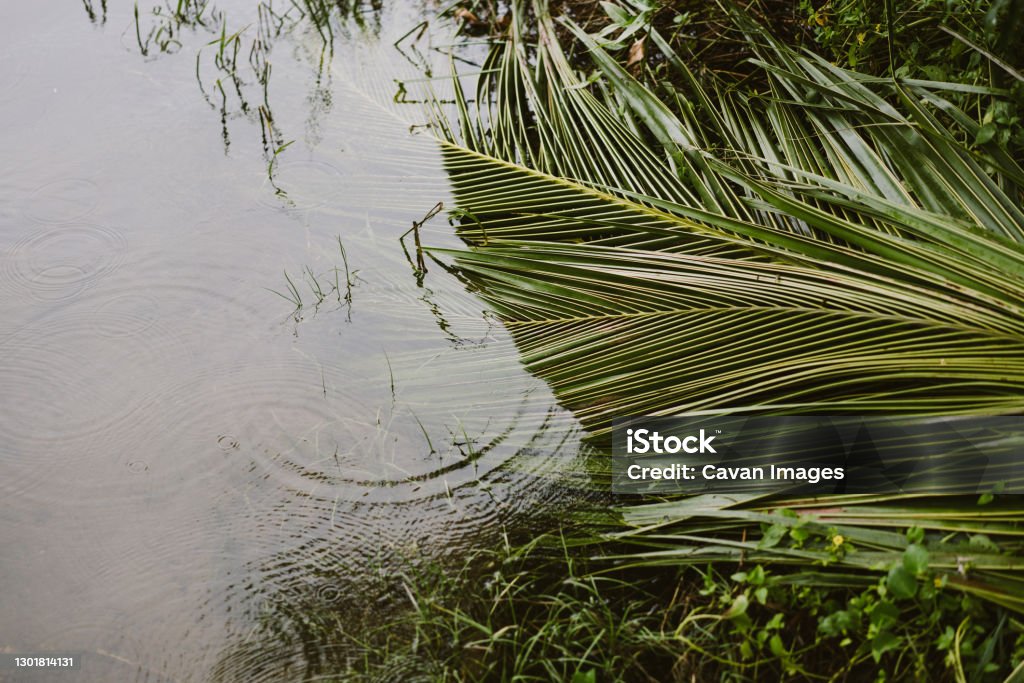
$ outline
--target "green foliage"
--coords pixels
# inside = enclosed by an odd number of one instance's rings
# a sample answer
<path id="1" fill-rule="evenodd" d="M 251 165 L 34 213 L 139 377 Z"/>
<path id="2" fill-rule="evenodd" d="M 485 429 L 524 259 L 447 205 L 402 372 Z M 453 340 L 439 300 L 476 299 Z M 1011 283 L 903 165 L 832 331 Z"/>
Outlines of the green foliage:
<path id="1" fill-rule="evenodd" d="M 865 76 L 896 77 L 904 81 L 941 84 L 946 100 L 981 123 L 980 132 L 952 118 L 942 120 L 959 140 L 985 155 L 996 145 L 1019 163 L 1024 159 L 1024 126 L 1020 115 L 1024 105 L 1024 0 L 894 0 L 890 3 L 873 0 L 801 0 L 797 3 L 780 3 L 762 0 L 744 4 L 744 13 L 755 17 L 788 44 L 815 52 L 833 64 L 852 69 Z M 602 47 L 630 63 L 631 71 L 654 92 L 681 83 L 671 60 L 650 49 L 651 37 L 660 36 L 705 88 L 724 75 L 741 87 L 763 84 L 763 74 L 744 65 L 744 58 L 757 56 L 744 34 L 736 32 L 729 15 L 734 6 L 727 2 L 702 3 L 679 0 L 649 3 L 632 1 L 603 3 L 604 13 L 600 18 L 589 17 L 585 25 Z"/>
<path id="2" fill-rule="evenodd" d="M 829 671 L 834 680 L 847 676 L 860 677 L 871 668 L 871 663 L 882 666 L 892 680 L 955 678 L 964 670 L 976 672 L 970 680 L 999 680 L 1021 661 L 1024 652 L 1008 632 L 1007 616 L 986 620 L 986 609 L 972 598 L 950 592 L 942 575 L 929 568 L 927 549 L 914 539 L 923 539 L 919 529 L 911 529 L 907 535 L 910 545 L 887 563 L 888 574 L 861 590 L 841 590 L 802 582 L 795 575 L 775 574 L 761 565 L 733 574 L 727 582 L 709 565 L 703 573 L 702 595 L 707 596 L 729 624 L 725 634 L 718 633 L 716 655 L 734 657 L 737 668 L 762 656 L 786 673 L 805 675 L 820 652 L 835 648 L 844 653 Z M 798 625 L 794 636 L 794 615 L 818 619 L 814 642 L 802 638 Z M 801 547 L 804 540 L 792 539 L 791 547 Z M 768 609 L 752 610 L 755 603 Z M 1019 621 L 1009 627 L 1020 631 Z"/>
<path id="3" fill-rule="evenodd" d="M 892 3 L 895 53 L 898 76 L 964 83 L 987 83 L 992 75 L 988 72 L 985 56 L 962 42 L 950 39 L 939 27 L 949 26 L 975 43 L 989 48 L 1001 58 L 1013 61 L 1019 60 L 1024 40 L 1019 31 L 1022 25 L 1020 0 L 897 0 Z M 800 12 L 818 47 L 834 60 L 870 73 L 884 73 L 888 68 L 887 44 L 889 39 L 886 3 L 863 0 L 799 0 Z"/>
<path id="4" fill-rule="evenodd" d="M 1001 170 L 994 181 L 938 116 L 969 118 L 927 83 L 899 85 L 843 70 L 785 47 L 743 15 L 735 15 L 736 30 L 746 32 L 770 89 L 757 94 L 701 86 L 669 44 L 652 29 L 648 38 L 687 85 L 661 98 L 622 68 L 595 40 L 567 21 L 579 46 L 587 49 L 603 88 L 592 88 L 593 78 L 577 72 L 558 43 L 556 30 L 539 6 L 538 44 L 526 44 L 525 11 L 514 11 L 510 42 L 494 45 L 474 99 L 457 90 L 454 109 L 437 106 L 436 121 L 459 208 L 475 218 L 459 231 L 473 249 L 455 254 L 457 265 L 504 316 L 530 368 L 549 381 L 559 397 L 598 435 L 614 415 L 691 413 L 700 411 L 989 413 L 1019 410 L 1024 380 L 1024 217 L 1019 202 L 1024 173 L 1010 158 L 992 156 Z"/>
<path id="5" fill-rule="evenodd" d="M 567 547 L 538 549 L 535 542 L 521 547 L 506 546 L 478 553 L 457 571 L 433 565 L 411 570 L 402 581 L 413 609 L 403 616 L 386 622 L 366 635 L 363 664 L 339 680 L 394 680 L 400 671 L 402 680 L 499 681 L 559 680 L 566 681 L 629 680 L 651 655 L 666 656 L 659 644 L 648 641 L 650 634 L 646 626 L 654 621 L 649 602 L 653 597 L 643 584 L 636 585 L 617 577 L 604 577 L 579 571 L 581 562 L 571 558 Z"/>
<path id="6" fill-rule="evenodd" d="M 991 143 L 1007 149 L 1019 160 L 1024 149 L 1024 128 L 1020 115 L 1024 105 L 1024 82 L 1001 68 L 994 67 L 990 55 L 1019 72 L 1024 66 L 1024 4 L 1019 0 L 901 0 L 894 3 L 894 75 L 903 79 L 917 79 L 976 87 L 982 90 L 950 93 L 950 98 L 959 108 L 971 112 L 983 122 L 978 134 L 965 141 L 979 148 Z M 812 45 L 832 61 L 868 74 L 883 75 L 890 72 L 888 52 L 889 34 L 885 3 L 866 0 L 801 0 L 800 11 L 814 39 Z M 953 39 L 947 29 L 959 36 Z"/>
<path id="7" fill-rule="evenodd" d="M 586 554 L 565 546 L 565 539 L 538 539 L 523 547 L 508 546 L 478 554 L 458 573 L 430 566 L 412 573 L 406 586 L 412 610 L 368 635 L 377 646 L 367 647 L 364 664 L 339 680 L 384 680 L 400 671 L 410 680 L 743 681 L 827 678 L 831 680 L 944 680 L 998 681 L 1023 660 L 1022 623 L 946 588 L 926 564 L 926 551 L 914 543 L 886 565 L 910 572 L 914 595 L 894 595 L 884 578 L 855 587 L 807 582 L 802 574 L 755 562 L 731 566 L 716 563 L 674 571 L 642 564 L 620 565 L 604 554 L 618 550 L 614 544 L 585 545 Z"/>

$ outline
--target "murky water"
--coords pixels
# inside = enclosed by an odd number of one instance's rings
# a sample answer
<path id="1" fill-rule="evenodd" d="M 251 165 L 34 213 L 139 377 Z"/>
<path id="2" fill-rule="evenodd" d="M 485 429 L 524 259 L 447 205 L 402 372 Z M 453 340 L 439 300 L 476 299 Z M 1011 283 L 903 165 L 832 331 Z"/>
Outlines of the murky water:
<path id="1" fill-rule="evenodd" d="M 164 53 L 153 38 L 144 57 L 138 46 L 154 23 L 141 2 L 143 35 L 137 35 L 130 3 L 38 1 L 6 4 L 0 32 L 0 458 L 0 648 L 7 652 L 84 652 L 84 666 L 58 680 L 111 681 L 281 680 L 330 671 L 331 651 L 346 647 L 338 629 L 358 629 L 390 604 L 389 573 L 424 559 L 454 559 L 493 539 L 503 525 L 520 525 L 570 494 L 553 473 L 571 471 L 579 443 L 573 426 L 542 383 L 521 369 L 509 336 L 455 278 L 433 265 L 420 285 L 397 239 L 412 224 L 449 195 L 435 145 L 376 103 L 394 90 L 392 71 L 402 61 L 390 45 L 431 11 L 410 3 L 363 14 L 365 28 L 336 38 L 332 55 L 312 29 L 285 31 L 263 57 L 274 66 L 266 96 L 247 61 L 243 75 L 246 108 L 229 82 L 222 98 L 210 66 L 217 32 L 182 27 Z M 235 28 L 260 26 L 252 0 L 217 3 Z M 456 245 L 442 214 L 424 226 L 425 242 Z M 272 141 L 265 143 L 259 104 L 273 111 Z M 46 680 L 55 675 L 6 672 L 0 680 Z M 273 161 L 274 180 L 268 180 L 268 152 L 293 140 Z M 303 304 L 294 310 L 289 277 Z"/>

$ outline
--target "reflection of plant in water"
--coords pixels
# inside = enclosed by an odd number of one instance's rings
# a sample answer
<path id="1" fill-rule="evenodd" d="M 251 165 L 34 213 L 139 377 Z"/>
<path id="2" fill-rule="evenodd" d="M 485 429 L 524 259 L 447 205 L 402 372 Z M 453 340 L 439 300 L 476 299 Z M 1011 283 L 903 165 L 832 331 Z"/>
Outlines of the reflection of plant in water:
<path id="1" fill-rule="evenodd" d="M 412 222 L 412 227 L 399 237 L 399 242 L 413 272 L 419 287 L 423 287 L 423 279 L 427 272 L 424 256 L 424 252 L 420 235 L 420 230 L 424 224 L 439 214 L 443 209 L 443 203 L 439 202 L 419 220 Z M 414 264 L 405 243 L 405 238 L 412 233 L 415 252 L 415 262 Z"/>
<path id="2" fill-rule="evenodd" d="M 144 28 L 137 1 L 134 6 L 134 29 L 138 47 L 143 56 L 149 56 L 154 49 L 162 53 L 174 53 L 181 49 L 182 45 L 180 38 L 183 29 L 205 28 L 223 20 L 223 15 L 211 6 L 211 0 L 179 0 L 172 6 L 170 0 L 166 0 L 165 4 L 152 7 L 148 12 L 143 13 L 147 24 Z"/>
<path id="3" fill-rule="evenodd" d="M 275 183 L 274 172 L 278 157 L 285 150 L 294 143 L 294 140 L 276 146 L 267 164 L 267 176 L 270 183 L 275 189 L 275 193 L 287 199 L 287 193 L 283 190 Z M 261 124 L 263 121 L 263 111 L 261 108 Z"/>
<path id="4" fill-rule="evenodd" d="M 486 426 L 469 433 L 461 424 L 448 428 L 449 446 L 434 441 L 445 453 L 422 450 L 424 457 L 441 460 L 433 471 L 408 477 L 403 483 L 432 488 L 415 511 L 403 509 L 402 504 L 367 504 L 358 499 L 329 505 L 320 520 L 330 523 L 302 529 L 300 546 L 277 551 L 251 568 L 251 578 L 241 587 L 250 606 L 241 617 L 241 633 L 221 653 L 209 680 L 220 681 L 345 680 L 376 663 L 376 648 L 413 636 L 409 623 L 399 621 L 410 607 L 435 609 L 431 596 L 447 599 L 457 586 L 464 591 L 463 579 L 474 578 L 481 586 L 501 563 L 496 553 L 468 550 L 469 559 L 452 553 L 444 538 L 452 512 L 474 513 L 475 506 L 489 519 L 498 513 L 511 527 L 522 528 L 509 509 L 507 497 L 490 494 L 490 483 L 473 479 L 449 487 L 447 479 L 455 469 L 469 469 L 489 452 L 504 445 L 523 424 L 513 420 L 494 438 Z M 538 457 L 535 448 L 553 456 L 552 449 L 575 450 L 575 442 L 566 438 L 555 413 L 549 413 L 528 432 L 517 434 L 514 456 Z M 358 546 L 346 541 L 340 520 L 358 512 L 360 519 L 391 519 L 394 515 L 421 514 L 419 518 L 409 517 L 409 524 L 385 525 L 369 539 L 366 526 L 358 529 L 365 541 Z M 509 546 L 503 532 L 488 523 L 467 530 L 473 547 Z M 425 672 L 398 667 L 379 680 L 390 681 L 414 680 Z M 552 481 L 537 481 L 527 496 L 542 498 L 544 487 L 555 488 Z M 387 487 L 398 483 L 387 480 L 360 484 Z M 321 492 L 330 479 L 313 477 Z M 528 510 L 531 520 L 537 520 L 537 510 Z M 490 499 L 481 501 L 480 491 L 484 491 Z M 365 508 L 375 505 L 376 516 Z M 516 467 L 511 458 L 506 466 Z"/>
<path id="5" fill-rule="evenodd" d="M 133 27 L 139 52 L 145 57 L 176 53 L 184 47 L 185 32 L 208 34 L 212 39 L 196 51 L 195 76 L 202 95 L 208 104 L 220 114 L 225 151 L 230 145 L 228 121 L 239 117 L 260 124 L 263 152 L 268 164 L 268 175 L 272 176 L 274 159 L 287 145 L 270 105 L 271 53 L 275 42 L 287 33 L 315 33 L 321 37 L 321 45 L 316 85 L 309 101 L 317 103 L 310 111 L 311 117 L 329 111 L 329 97 L 325 90 L 324 72 L 329 69 L 329 61 L 337 36 L 347 35 L 351 27 L 360 32 L 375 32 L 379 30 L 379 12 L 383 6 L 381 0 L 362 0 L 331 2 L 327 0 L 294 0 L 283 7 L 271 0 L 260 0 L 254 3 L 255 21 L 238 27 L 230 25 L 226 13 L 216 7 L 212 0 L 165 0 L 164 4 L 154 6 L 147 10 L 135 5 Z M 91 21 L 97 20 L 91 0 L 83 0 Z M 106 17 L 106 0 L 102 0 L 102 16 Z"/>
<path id="6" fill-rule="evenodd" d="M 352 295 L 352 290 L 356 283 L 358 270 L 350 270 L 347 254 L 340 236 L 340 234 L 337 239 L 339 250 L 341 256 L 344 269 L 344 285 L 345 289 L 344 300 L 351 309 Z M 339 283 L 339 271 L 335 267 L 334 272 L 335 277 L 334 288 L 339 296 L 339 302 L 341 302 L 341 286 Z"/>
<path id="7" fill-rule="evenodd" d="M 353 600 L 350 577 L 340 568 L 332 570 L 300 567 L 292 556 L 275 558 L 279 568 L 292 569 L 279 577 L 272 571 L 266 587 L 250 588 L 249 596 L 258 603 L 250 617 L 253 622 L 252 630 L 245 639 L 233 644 L 222 653 L 209 678 L 215 682 L 311 680 L 326 674 L 337 674 L 345 670 L 347 662 L 358 652 L 354 644 L 362 624 L 370 624 L 381 611 L 381 600 L 387 587 L 379 572 L 361 572 L 366 577 L 360 595 Z"/>
<path id="8" fill-rule="evenodd" d="M 82 0 L 83 6 L 90 21 L 102 25 L 106 23 L 107 19 L 107 0 L 100 0 L 99 5 L 99 11 L 98 15 L 94 1 L 95 0 Z"/>

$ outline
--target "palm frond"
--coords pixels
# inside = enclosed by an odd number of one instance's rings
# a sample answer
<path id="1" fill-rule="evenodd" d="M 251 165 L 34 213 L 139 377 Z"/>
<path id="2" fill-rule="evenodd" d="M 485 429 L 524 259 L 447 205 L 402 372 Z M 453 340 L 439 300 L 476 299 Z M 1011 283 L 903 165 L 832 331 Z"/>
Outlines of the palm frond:
<path id="1" fill-rule="evenodd" d="M 529 366 L 552 384 L 561 400 L 599 433 L 616 414 L 668 415 L 711 410 L 986 413 L 1019 411 L 1024 405 L 1024 255 L 1019 242 L 1024 221 L 1011 199 L 983 173 L 966 174 L 978 164 L 948 136 L 928 135 L 854 76 L 768 41 L 763 63 L 777 86 L 759 113 L 749 97 L 718 91 L 721 115 L 709 126 L 696 117 L 679 117 L 576 27 L 574 32 L 627 107 L 617 114 L 592 95 L 558 46 L 553 27 L 540 6 L 534 57 L 524 44 L 521 9 L 509 41 L 495 48 L 488 60 L 497 76 L 483 79 L 476 98 L 486 116 L 462 106 L 459 126 L 443 125 L 445 159 L 459 205 L 473 216 L 460 230 L 473 249 L 453 257 L 506 317 Z M 929 176 L 947 182 L 942 202 L 912 177 L 929 158 Z M 821 105 L 810 110 L 792 103 L 806 88 L 815 87 Z M 662 154 L 634 131 L 628 119 L 638 121 L 662 147 Z M 693 80 L 697 101 L 711 101 Z"/>
<path id="2" fill-rule="evenodd" d="M 433 112 L 469 250 L 432 250 L 451 259 L 503 316 L 529 368 L 550 383 L 560 401 L 575 413 L 601 444 L 613 417 L 704 413 L 1005 414 L 1024 411 L 1024 213 L 1020 210 L 1024 173 L 1006 154 L 981 157 L 958 142 L 943 120 L 968 128 L 969 117 L 942 98 L 944 85 L 870 78 L 787 48 L 738 14 L 735 21 L 753 46 L 768 89 L 757 93 L 697 79 L 657 32 L 649 36 L 678 77 L 654 90 L 641 83 L 578 26 L 565 22 L 577 49 L 583 49 L 604 87 L 577 69 L 583 57 L 564 52 L 544 2 L 514 3 L 511 36 L 493 47 L 472 99 L 457 80 L 454 112 L 438 104 Z M 626 508 L 620 541 L 638 545 L 632 561 L 680 563 L 769 559 L 779 563 L 863 572 L 907 544 L 891 525 L 927 527 L 934 558 L 953 586 L 1020 611 L 1020 506 L 1002 507 L 994 518 L 980 514 L 973 500 L 949 499 L 948 515 L 911 504 L 902 518 L 871 497 L 784 501 L 697 496 Z M 779 507 L 795 507 L 798 523 L 840 530 L 865 550 L 836 564 L 827 551 L 764 546 L 762 525 L 779 523 Z M 1002 551 L 968 552 L 956 545 L 975 521 L 1003 541 Z"/>

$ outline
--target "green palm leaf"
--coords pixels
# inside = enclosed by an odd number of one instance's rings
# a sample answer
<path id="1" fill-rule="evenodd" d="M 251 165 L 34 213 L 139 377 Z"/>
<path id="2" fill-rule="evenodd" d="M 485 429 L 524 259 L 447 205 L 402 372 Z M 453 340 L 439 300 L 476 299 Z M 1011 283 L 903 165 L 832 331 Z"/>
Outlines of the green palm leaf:
<path id="1" fill-rule="evenodd" d="M 759 113 L 751 96 L 722 91 L 709 95 L 691 78 L 693 101 L 722 105 L 704 121 L 690 108 L 670 109 L 577 27 L 569 26 L 624 105 L 617 111 L 598 100 L 571 67 L 542 4 L 537 6 L 537 45 L 527 45 L 520 7 L 508 41 L 493 48 L 472 109 L 463 93 L 456 126 L 438 116 L 447 166 L 459 205 L 470 216 L 460 231 L 473 250 L 454 255 L 458 265 L 505 316 L 529 365 L 552 384 L 561 400 L 599 433 L 612 416 L 734 410 L 788 412 L 1013 412 L 1024 408 L 1024 224 L 1019 207 L 900 85 L 874 83 L 877 93 L 850 72 L 795 54 L 747 24 L 772 84 Z M 905 117 L 882 96 L 895 92 L 916 119 Z M 793 103 L 811 88 L 820 105 L 809 109 Z M 675 68 L 686 69 L 663 40 L 656 39 Z"/>
<path id="2" fill-rule="evenodd" d="M 456 77 L 453 108 L 434 101 L 433 118 L 462 218 L 460 232 L 469 250 L 432 252 L 453 262 L 504 317 L 529 368 L 546 380 L 602 445 L 613 417 L 702 413 L 1004 414 L 1024 411 L 1024 216 L 1020 208 L 1023 172 L 1005 154 L 982 159 L 960 145 L 943 120 L 971 121 L 942 98 L 944 84 L 900 83 L 849 72 L 784 47 L 738 14 L 735 21 L 754 46 L 766 87 L 755 93 L 697 79 L 657 32 L 650 36 L 678 77 L 655 91 L 642 84 L 578 26 L 565 24 L 605 85 L 596 88 L 576 67 L 583 57 L 564 53 L 545 5 L 537 1 L 529 11 L 515 2 L 509 39 L 492 48 L 471 99 Z M 905 538 L 883 527 L 919 525 L 934 532 L 932 552 L 953 586 L 1021 611 L 1020 506 L 1001 508 L 999 518 L 978 518 L 973 500 L 938 498 L 947 516 L 911 505 L 896 518 L 873 497 L 788 501 L 700 496 L 626 508 L 620 541 L 637 544 L 636 563 L 705 563 L 711 560 L 763 559 L 800 566 L 833 560 L 825 551 L 762 547 L 760 530 L 780 507 L 792 506 L 821 529 L 836 527 L 871 551 L 839 562 L 847 571 L 864 572 L 906 545 Z M 1004 554 L 976 554 L 971 576 L 965 574 L 949 538 L 981 528 L 1004 541 Z"/>

